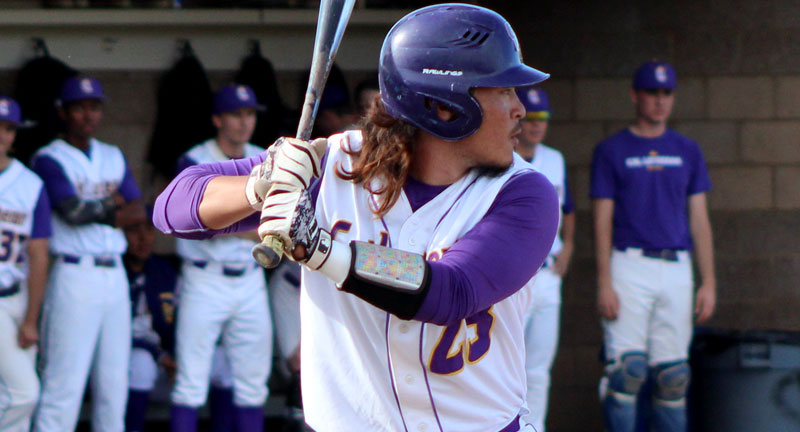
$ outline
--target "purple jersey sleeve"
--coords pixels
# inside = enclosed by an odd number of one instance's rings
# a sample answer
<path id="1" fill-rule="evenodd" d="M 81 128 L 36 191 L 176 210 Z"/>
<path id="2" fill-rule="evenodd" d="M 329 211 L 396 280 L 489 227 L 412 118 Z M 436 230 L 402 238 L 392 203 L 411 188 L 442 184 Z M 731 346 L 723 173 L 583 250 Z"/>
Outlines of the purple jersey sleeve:
<path id="1" fill-rule="evenodd" d="M 608 145 L 607 141 L 599 144 L 595 149 L 591 166 L 591 181 L 590 198 L 600 198 L 613 199 L 616 191 L 616 186 L 614 168 L 613 162 L 611 161 L 607 149 Z"/>
<path id="2" fill-rule="evenodd" d="M 424 302 L 414 319 L 441 325 L 451 324 L 483 310 L 515 293 L 532 277 L 548 255 L 555 237 L 558 223 L 558 198 L 550 182 L 541 173 L 530 171 L 511 178 L 499 193 L 485 217 L 451 247 L 439 261 L 429 261 L 431 268 L 431 284 Z"/>
<path id="3" fill-rule="evenodd" d="M 52 235 L 50 202 L 47 194 L 45 188 L 42 188 L 39 195 L 33 215 L 33 222 L 31 238 L 48 238 Z"/>
<path id="4" fill-rule="evenodd" d="M 67 177 L 61 165 L 53 159 L 47 156 L 38 156 L 33 160 L 32 170 L 37 173 L 44 182 L 50 203 L 57 205 L 66 199 L 77 196 L 77 191 Z"/>
<path id="5" fill-rule="evenodd" d="M 126 160 L 125 165 L 125 173 L 118 189 L 118 192 L 122 195 L 126 202 L 130 202 L 135 199 L 143 197 L 133 176 L 129 166 Z"/>
<path id="6" fill-rule="evenodd" d="M 688 189 L 688 194 L 692 195 L 709 191 L 712 187 L 710 177 L 705 160 L 698 144 L 692 141 L 693 146 L 692 163 L 692 167 Z"/>
<path id="7" fill-rule="evenodd" d="M 568 179 L 565 171 L 564 180 L 564 189 L 565 194 L 564 198 L 564 202 L 562 205 L 562 213 L 566 215 L 567 214 L 571 214 L 574 210 L 574 204 L 572 196 L 570 190 Z"/>
<path id="8" fill-rule="evenodd" d="M 196 239 L 202 239 L 211 238 L 215 235 L 254 230 L 258 225 L 258 214 L 254 213 L 246 218 L 222 230 L 212 230 L 205 227 L 200 220 L 198 213 L 198 208 L 209 182 L 219 176 L 233 176 L 248 175 L 254 166 L 263 162 L 266 152 L 262 153 L 254 157 L 192 166 L 182 171 L 165 189 L 158 197 L 155 203 L 153 214 L 154 225 L 161 231 L 181 238 Z"/>

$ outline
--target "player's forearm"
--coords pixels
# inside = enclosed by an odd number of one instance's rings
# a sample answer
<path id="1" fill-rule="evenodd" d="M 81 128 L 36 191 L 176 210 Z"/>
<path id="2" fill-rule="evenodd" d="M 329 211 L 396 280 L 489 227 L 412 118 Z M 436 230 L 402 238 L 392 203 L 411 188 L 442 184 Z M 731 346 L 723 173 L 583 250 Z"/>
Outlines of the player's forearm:
<path id="1" fill-rule="evenodd" d="M 28 302 L 24 319 L 24 322 L 33 324 L 37 323 L 39 317 L 47 280 L 48 260 L 48 239 L 44 238 L 38 239 L 29 240 L 27 251 L 29 263 L 28 288 Z"/>
<path id="2" fill-rule="evenodd" d="M 612 233 L 613 227 L 612 223 L 613 217 L 613 201 L 608 199 L 595 199 L 593 203 L 594 217 L 595 241 L 595 250 L 598 279 L 603 280 L 610 279 L 610 259 L 612 244 Z"/>
<path id="3" fill-rule="evenodd" d="M 564 247 L 572 248 L 574 244 L 576 221 L 575 212 L 570 212 L 572 213 L 564 214 L 562 220 L 561 237 Z"/>
<path id="4" fill-rule="evenodd" d="M 163 232 L 183 238 L 197 239 L 210 238 L 217 234 L 252 230 L 257 227 L 258 217 L 248 205 L 246 213 L 237 203 L 240 198 L 246 203 L 243 184 L 234 186 L 239 188 L 236 193 L 226 197 L 223 192 L 225 188 L 213 188 L 207 202 L 205 196 L 208 185 L 215 179 L 224 176 L 244 176 L 231 181 L 235 183 L 245 182 L 250 171 L 254 165 L 262 162 L 262 156 L 252 158 L 192 166 L 181 172 L 158 197 L 155 203 L 153 221 L 156 227 Z M 201 201 L 205 201 L 204 210 L 205 220 L 200 215 Z M 210 223 L 215 227 L 220 227 L 227 223 L 224 228 L 215 230 L 205 224 Z M 225 185 L 225 180 L 217 186 Z"/>
<path id="5" fill-rule="evenodd" d="M 703 197 L 690 197 L 690 227 L 693 241 L 695 248 L 695 254 L 703 285 L 715 289 L 716 285 L 712 228 L 709 220 L 704 195 Z"/>
<path id="6" fill-rule="evenodd" d="M 211 179 L 208 184 L 203 195 L 198 208 L 198 216 L 202 224 L 210 229 L 216 230 L 223 229 L 254 213 L 246 197 L 244 191 L 248 178 L 244 176 L 222 176 Z"/>

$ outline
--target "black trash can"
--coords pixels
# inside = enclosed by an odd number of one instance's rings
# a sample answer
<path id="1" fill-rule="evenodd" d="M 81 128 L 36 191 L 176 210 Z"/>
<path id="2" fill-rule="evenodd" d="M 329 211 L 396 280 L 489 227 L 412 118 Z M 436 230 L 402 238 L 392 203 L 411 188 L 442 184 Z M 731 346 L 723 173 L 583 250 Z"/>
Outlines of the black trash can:
<path id="1" fill-rule="evenodd" d="M 747 431 L 770 432 L 800 431 L 800 332 L 774 331 L 740 331 L 705 328 L 697 328 L 691 347 L 690 362 L 692 369 L 692 379 L 689 391 L 688 407 L 690 428 L 691 432 L 728 432 Z"/>

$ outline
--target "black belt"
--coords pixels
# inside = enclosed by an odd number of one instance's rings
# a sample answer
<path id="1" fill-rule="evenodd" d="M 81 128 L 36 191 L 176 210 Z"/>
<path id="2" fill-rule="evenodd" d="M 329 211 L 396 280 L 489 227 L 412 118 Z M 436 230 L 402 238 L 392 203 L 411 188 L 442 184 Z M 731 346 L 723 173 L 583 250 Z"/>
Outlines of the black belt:
<path id="1" fill-rule="evenodd" d="M 673 249 L 641 249 L 642 253 L 642 256 L 655 259 L 658 259 L 670 262 L 678 262 L 678 254 L 679 250 Z M 625 251 L 624 247 L 623 249 L 618 248 L 621 251 Z"/>
<path id="2" fill-rule="evenodd" d="M 248 271 L 247 267 L 242 268 L 238 268 L 223 266 L 222 269 L 222 275 L 230 277 L 239 277 L 244 275 Z M 204 269 L 210 264 L 206 261 L 191 261 L 192 265 L 198 268 Z"/>
<path id="3" fill-rule="evenodd" d="M 20 283 L 16 283 L 8 288 L 4 288 L 0 289 L 0 297 L 6 297 L 11 296 L 18 293 L 20 290 Z"/>
<path id="4" fill-rule="evenodd" d="M 117 259 L 110 257 L 97 257 L 93 257 L 94 266 L 100 267 L 113 268 L 117 266 Z M 74 264 L 80 264 L 82 257 L 80 256 L 65 254 L 61 255 L 62 259 L 65 263 Z"/>

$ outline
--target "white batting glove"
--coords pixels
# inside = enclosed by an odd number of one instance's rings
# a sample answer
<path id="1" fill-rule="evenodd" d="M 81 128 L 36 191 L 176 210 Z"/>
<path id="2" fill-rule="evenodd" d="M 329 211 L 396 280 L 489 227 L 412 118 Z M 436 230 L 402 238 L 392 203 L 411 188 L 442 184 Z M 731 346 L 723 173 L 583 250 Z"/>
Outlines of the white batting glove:
<path id="1" fill-rule="evenodd" d="M 309 142 L 293 138 L 281 137 L 269 147 L 267 156 L 262 164 L 253 168 L 250 174 L 245 191 L 249 203 L 254 210 L 261 210 L 264 197 L 273 184 L 277 184 L 305 189 L 309 187 L 311 178 L 320 176 L 321 171 L 320 164 L 321 159 L 327 150 L 327 139 L 321 138 Z"/>
<path id="2" fill-rule="evenodd" d="M 307 189 L 292 187 L 274 184 L 268 193 L 261 215 L 258 233 L 262 239 L 269 235 L 278 235 L 283 241 L 285 254 L 295 261 L 309 265 L 320 260 L 315 258 L 315 254 L 326 253 L 330 242 L 330 234 L 318 227 L 312 200 Z"/>

